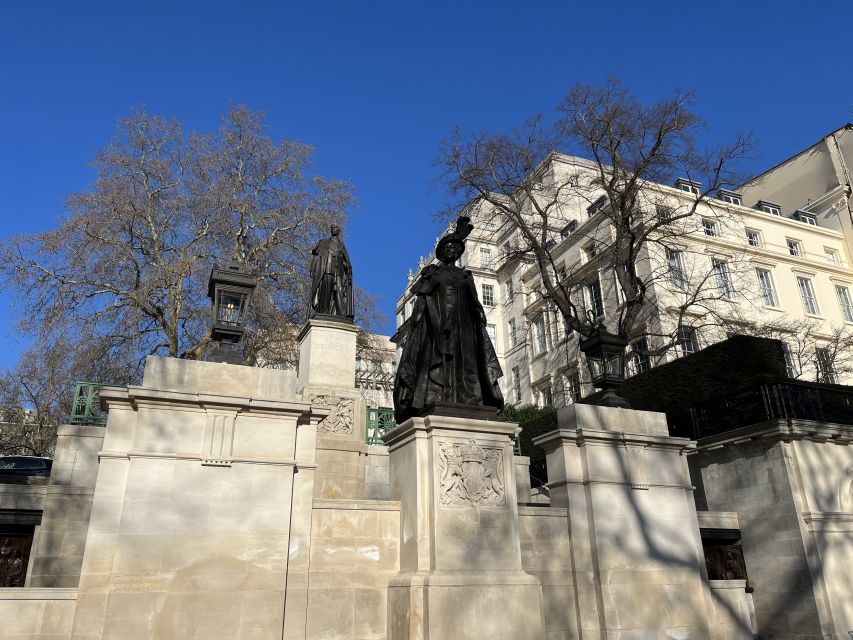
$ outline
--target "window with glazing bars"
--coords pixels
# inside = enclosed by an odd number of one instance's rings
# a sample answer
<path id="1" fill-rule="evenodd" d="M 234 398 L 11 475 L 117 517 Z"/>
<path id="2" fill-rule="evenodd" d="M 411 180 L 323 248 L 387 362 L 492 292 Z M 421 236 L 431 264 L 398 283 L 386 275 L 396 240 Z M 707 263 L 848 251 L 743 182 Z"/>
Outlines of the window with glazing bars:
<path id="1" fill-rule="evenodd" d="M 480 266 L 483 268 L 489 268 L 491 261 L 491 249 L 484 247 L 480 247 L 479 251 L 480 255 Z"/>
<path id="2" fill-rule="evenodd" d="M 717 222 L 713 220 L 703 218 L 702 221 L 703 230 L 705 235 L 710 236 L 716 237 L 720 235 L 718 229 Z"/>
<path id="3" fill-rule="evenodd" d="M 669 271 L 669 276 L 675 287 L 683 290 L 687 288 L 687 280 L 684 268 L 682 252 L 666 247 L 666 255 Z"/>
<path id="4" fill-rule="evenodd" d="M 581 389 L 579 373 L 575 371 L 566 376 L 565 383 L 565 388 L 566 404 L 577 402 L 581 397 Z"/>
<path id="5" fill-rule="evenodd" d="M 535 351 L 534 355 L 539 355 L 545 352 L 546 348 L 546 338 L 544 317 L 540 314 L 535 318 L 534 322 L 535 342 L 534 341 Z"/>
<path id="6" fill-rule="evenodd" d="M 598 278 L 587 285 L 586 290 L 588 309 L 592 311 L 596 318 L 604 316 L 604 309 L 600 283 Z"/>
<path id="7" fill-rule="evenodd" d="M 712 258 L 712 268 L 714 275 L 717 289 L 720 296 L 725 299 L 730 299 L 733 293 L 730 275 L 727 262 L 723 260 Z"/>
<path id="8" fill-rule="evenodd" d="M 804 310 L 807 314 L 815 315 L 819 315 L 819 308 L 811 279 L 801 276 L 797 277 L 798 286 Z"/>
<path id="9" fill-rule="evenodd" d="M 696 352 L 700 349 L 697 332 L 694 328 L 681 326 L 679 330 L 679 339 L 681 344 L 683 355 L 691 354 Z"/>
<path id="10" fill-rule="evenodd" d="M 844 321 L 853 323 L 853 302 L 848 287 L 837 285 L 835 287 L 841 311 L 842 317 Z"/>
<path id="11" fill-rule="evenodd" d="M 644 338 L 635 342 L 633 346 L 633 357 L 635 372 L 639 374 L 650 369 L 650 362 L 648 354 L 648 347 L 647 340 Z"/>
<path id="12" fill-rule="evenodd" d="M 786 372 L 789 378 L 796 378 L 797 372 L 790 346 L 787 342 L 781 341 L 786 370 Z"/>
<path id="13" fill-rule="evenodd" d="M 494 289 L 492 285 L 486 284 L 482 284 L 482 304 L 485 306 L 494 306 Z"/>
<path id="14" fill-rule="evenodd" d="M 756 272 L 762 299 L 764 305 L 772 307 L 778 307 L 778 302 L 770 270 L 758 268 Z"/>
<path id="15" fill-rule="evenodd" d="M 508 322 L 508 327 L 509 341 L 510 347 L 515 347 L 517 343 L 517 339 L 516 324 L 515 319 L 510 319 Z"/>
<path id="16" fill-rule="evenodd" d="M 816 347 L 815 351 L 816 355 L 816 361 L 818 377 L 819 381 L 823 383 L 833 384 L 837 384 L 837 376 L 834 367 L 833 357 L 829 349 L 824 347 Z"/>
<path id="17" fill-rule="evenodd" d="M 756 247 L 756 248 L 761 247 L 761 239 L 760 234 L 757 230 L 747 229 L 746 231 L 746 235 L 749 246 Z"/>
<path id="18" fill-rule="evenodd" d="M 518 366 L 512 368 L 512 373 L 513 391 L 515 402 L 521 402 L 521 391 L 520 370 Z"/>

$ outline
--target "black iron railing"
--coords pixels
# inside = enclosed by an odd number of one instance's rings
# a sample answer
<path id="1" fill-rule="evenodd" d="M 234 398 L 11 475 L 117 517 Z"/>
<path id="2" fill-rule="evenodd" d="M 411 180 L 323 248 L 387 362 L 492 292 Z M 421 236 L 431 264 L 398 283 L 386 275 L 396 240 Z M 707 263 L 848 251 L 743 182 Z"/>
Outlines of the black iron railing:
<path id="1" fill-rule="evenodd" d="M 810 383 L 787 381 L 765 384 L 736 393 L 728 397 L 702 403 L 690 408 L 694 437 L 698 439 L 754 424 L 776 419 L 801 419 L 844 424 L 853 424 L 853 388 L 842 388 Z"/>

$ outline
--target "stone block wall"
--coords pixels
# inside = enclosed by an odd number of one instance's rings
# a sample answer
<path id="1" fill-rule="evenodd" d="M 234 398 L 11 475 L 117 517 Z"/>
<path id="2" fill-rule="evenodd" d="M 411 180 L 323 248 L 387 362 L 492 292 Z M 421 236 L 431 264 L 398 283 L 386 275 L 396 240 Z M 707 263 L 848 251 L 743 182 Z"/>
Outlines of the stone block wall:
<path id="1" fill-rule="evenodd" d="M 757 625 L 763 637 L 781 640 L 800 640 L 810 638 L 845 638 L 853 628 L 853 606 L 849 566 L 853 566 L 853 451 L 849 444 L 853 431 L 850 426 L 809 423 L 805 421 L 774 421 L 700 440 L 695 463 L 701 475 L 705 501 L 710 509 L 738 512 L 744 559 L 753 594 Z"/>
<path id="2" fill-rule="evenodd" d="M 399 569 L 400 505 L 397 501 L 360 500 L 315 500 L 312 519 L 310 571 L 308 578 L 308 605 L 305 638 L 309 640 L 343 639 L 362 640 L 377 640 L 386 638 L 387 595 L 389 581 Z"/>
<path id="3" fill-rule="evenodd" d="M 547 640 L 573 640 L 579 637 L 578 628 L 578 617 L 576 608 L 575 579 L 572 568 L 567 508 L 527 507 L 519 506 L 519 530 L 523 571 L 538 577 L 542 586 L 544 617 Z"/>
<path id="4" fill-rule="evenodd" d="M 71 629 L 77 592 L 73 589 L 7 589 L 0 589 L 0 638 L 7 640 L 67 640 Z"/>
<path id="5" fill-rule="evenodd" d="M 29 587 L 41 587 L 74 588 L 78 586 L 95 485 L 99 466 L 98 455 L 102 447 L 105 433 L 105 427 L 64 425 L 59 428 L 54 462 L 49 483 L 46 489 L 44 508 L 41 524 L 31 559 L 32 568 Z"/>

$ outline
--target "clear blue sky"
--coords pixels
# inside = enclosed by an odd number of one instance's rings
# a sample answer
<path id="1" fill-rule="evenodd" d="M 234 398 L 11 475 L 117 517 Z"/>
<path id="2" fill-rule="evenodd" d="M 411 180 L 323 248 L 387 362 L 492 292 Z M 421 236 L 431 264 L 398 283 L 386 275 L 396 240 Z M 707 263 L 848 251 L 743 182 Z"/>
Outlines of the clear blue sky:
<path id="1" fill-rule="evenodd" d="M 467 129 L 511 127 L 533 112 L 549 112 L 574 82 L 597 82 L 614 73 L 648 101 L 666 95 L 677 85 L 698 89 L 698 111 L 708 120 L 710 139 L 727 139 L 740 129 L 752 130 L 760 143 L 756 172 L 807 146 L 853 117 L 853 85 L 850 81 L 849 2 L 537 2 L 308 2 L 119 0 L 110 2 L 7 0 L 0 5 L 0 141 L 0 237 L 51 228 L 62 214 L 65 196 L 88 185 L 94 177 L 86 165 L 113 133 L 115 121 L 138 105 L 182 120 L 188 129 L 212 130 L 230 103 L 244 103 L 268 113 L 272 136 L 295 138 L 315 145 L 318 172 L 352 181 L 360 204 L 346 231 L 357 283 L 380 297 L 392 332 L 394 302 L 404 286 L 407 269 L 429 250 L 439 228 L 432 217 L 445 195 L 430 186 L 437 143 L 457 124 Z M 0 354 L 0 368 L 11 366 L 25 343 L 16 337 L 9 296 L 0 292 L 0 336 L 8 346 Z"/>

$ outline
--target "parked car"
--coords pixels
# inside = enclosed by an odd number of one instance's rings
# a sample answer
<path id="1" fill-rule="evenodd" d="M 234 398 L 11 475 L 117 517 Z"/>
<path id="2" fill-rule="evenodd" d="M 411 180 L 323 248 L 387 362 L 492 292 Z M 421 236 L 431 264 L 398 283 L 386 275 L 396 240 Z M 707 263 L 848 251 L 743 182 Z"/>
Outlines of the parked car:
<path id="1" fill-rule="evenodd" d="M 6 456 L 0 457 L 0 475 L 37 476 L 50 476 L 53 460 L 49 458 L 32 456 L 25 456 L 18 455 L 14 456 Z"/>

